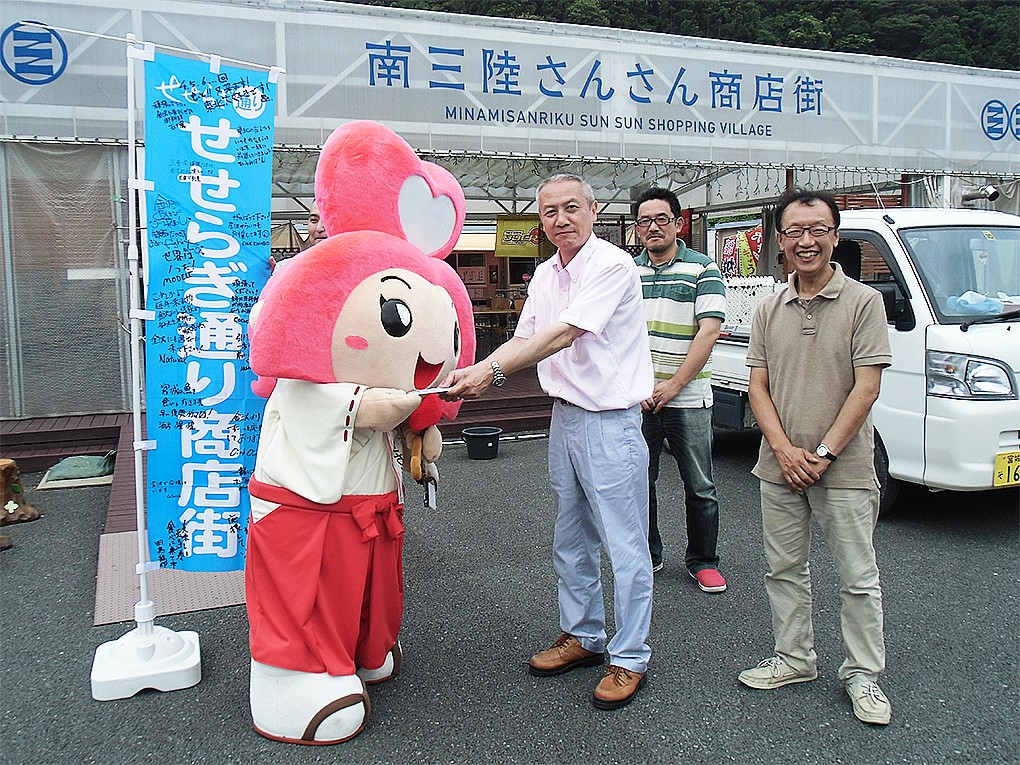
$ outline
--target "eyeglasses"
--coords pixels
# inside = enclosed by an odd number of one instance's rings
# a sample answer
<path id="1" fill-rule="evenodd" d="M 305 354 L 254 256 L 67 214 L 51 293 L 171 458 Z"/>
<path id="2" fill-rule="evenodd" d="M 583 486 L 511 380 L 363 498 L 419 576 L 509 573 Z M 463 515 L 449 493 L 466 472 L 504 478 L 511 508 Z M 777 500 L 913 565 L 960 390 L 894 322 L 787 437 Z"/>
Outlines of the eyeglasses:
<path id="1" fill-rule="evenodd" d="M 780 231 L 779 234 L 788 239 L 796 240 L 801 238 L 805 232 L 809 233 L 814 238 L 819 238 L 827 235 L 837 229 L 835 226 L 825 226 L 820 225 L 807 228 L 799 227 L 791 227 Z"/>
<path id="2" fill-rule="evenodd" d="M 668 225 L 678 219 L 669 217 L 663 214 L 652 218 L 640 218 L 635 221 L 635 224 L 638 229 L 645 230 L 654 222 L 660 229 Z"/>

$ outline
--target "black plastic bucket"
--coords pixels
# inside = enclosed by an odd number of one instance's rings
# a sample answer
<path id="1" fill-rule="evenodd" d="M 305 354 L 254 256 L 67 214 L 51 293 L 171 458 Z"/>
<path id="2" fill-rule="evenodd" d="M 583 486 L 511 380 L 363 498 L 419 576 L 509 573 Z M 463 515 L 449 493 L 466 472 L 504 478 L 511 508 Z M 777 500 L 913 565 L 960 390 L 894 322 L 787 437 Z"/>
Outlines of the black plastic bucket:
<path id="1" fill-rule="evenodd" d="M 498 452 L 499 437 L 503 432 L 501 428 L 488 426 L 466 427 L 462 432 L 467 448 L 469 458 L 478 460 L 493 459 L 497 456 Z"/>

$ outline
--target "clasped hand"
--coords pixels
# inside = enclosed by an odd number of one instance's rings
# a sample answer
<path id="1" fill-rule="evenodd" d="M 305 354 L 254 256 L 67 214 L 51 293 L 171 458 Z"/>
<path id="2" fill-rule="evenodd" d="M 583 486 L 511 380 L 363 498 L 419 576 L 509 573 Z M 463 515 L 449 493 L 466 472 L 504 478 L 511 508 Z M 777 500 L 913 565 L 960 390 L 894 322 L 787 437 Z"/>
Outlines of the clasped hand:
<path id="1" fill-rule="evenodd" d="M 655 383 L 652 396 L 641 402 L 642 411 L 656 413 L 660 411 L 672 400 L 678 395 L 682 387 L 671 379 Z"/>
<path id="2" fill-rule="evenodd" d="M 780 466 L 785 480 L 792 492 L 797 493 L 802 493 L 810 486 L 817 482 L 828 469 L 830 462 L 809 451 L 791 444 L 787 448 L 776 451 L 775 455 Z"/>

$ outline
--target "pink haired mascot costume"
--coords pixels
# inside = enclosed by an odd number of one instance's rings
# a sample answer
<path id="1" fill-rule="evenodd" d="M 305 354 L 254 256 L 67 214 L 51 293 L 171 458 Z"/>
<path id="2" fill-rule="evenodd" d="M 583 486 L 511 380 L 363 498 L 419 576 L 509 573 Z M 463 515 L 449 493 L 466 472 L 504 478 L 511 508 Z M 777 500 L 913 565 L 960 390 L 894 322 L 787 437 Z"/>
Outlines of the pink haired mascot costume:
<path id="1" fill-rule="evenodd" d="M 250 703 L 255 730 L 271 739 L 304 744 L 335 744 L 361 733 L 371 707 L 366 685 L 389 680 L 399 669 L 401 654 L 398 639 L 402 609 L 403 489 L 394 447 L 413 452 L 412 475 L 438 476 L 433 464 L 442 449 L 437 420 L 456 416 L 458 405 L 412 392 L 439 383 L 454 367 L 472 364 L 475 344 L 470 300 L 458 276 L 442 259 L 451 252 L 463 225 L 466 205 L 461 187 L 445 169 L 420 160 L 406 142 L 381 124 L 354 121 L 337 129 L 325 143 L 316 171 L 316 197 L 329 237 L 277 268 L 253 310 L 249 328 L 251 368 L 260 376 L 254 390 L 268 397 L 250 490 L 252 511 L 246 566 L 246 587 L 251 655 Z"/>

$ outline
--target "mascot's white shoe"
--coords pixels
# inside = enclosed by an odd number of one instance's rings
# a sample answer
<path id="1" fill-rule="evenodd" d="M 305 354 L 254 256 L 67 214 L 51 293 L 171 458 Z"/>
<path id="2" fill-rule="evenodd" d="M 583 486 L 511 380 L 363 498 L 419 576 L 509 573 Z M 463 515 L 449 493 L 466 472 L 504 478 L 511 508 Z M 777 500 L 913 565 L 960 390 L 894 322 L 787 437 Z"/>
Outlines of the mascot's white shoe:
<path id="1" fill-rule="evenodd" d="M 376 669 L 358 668 L 357 675 L 368 685 L 375 685 L 386 681 L 394 677 L 398 674 L 402 660 L 402 651 L 399 641 L 397 641 L 387 656 L 382 666 Z"/>
<path id="2" fill-rule="evenodd" d="M 343 742 L 359 734 L 363 729 L 372 707 L 362 679 L 356 675 L 332 676 L 325 673 L 308 673 L 278 668 L 251 660 L 250 703 L 255 731 L 268 738 L 284 742 L 311 745 L 328 745 Z"/>

